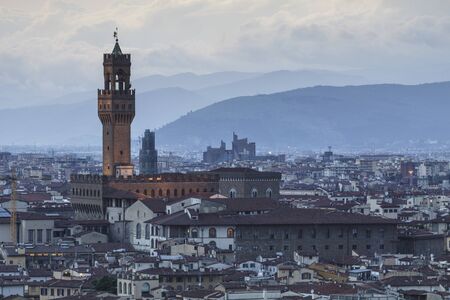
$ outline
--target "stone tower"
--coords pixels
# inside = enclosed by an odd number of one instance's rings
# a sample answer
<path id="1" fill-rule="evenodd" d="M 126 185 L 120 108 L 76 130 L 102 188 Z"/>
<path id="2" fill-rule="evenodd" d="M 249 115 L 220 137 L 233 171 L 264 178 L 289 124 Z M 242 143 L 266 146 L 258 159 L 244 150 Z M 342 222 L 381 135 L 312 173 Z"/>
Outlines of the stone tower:
<path id="1" fill-rule="evenodd" d="M 103 126 L 103 175 L 110 176 L 122 176 L 127 177 L 133 175 L 133 166 L 131 163 L 131 124 L 135 115 L 135 90 L 131 88 L 130 80 L 131 62 L 131 58 L 130 54 L 123 54 L 116 37 L 116 42 L 112 53 L 107 53 L 103 55 L 104 82 L 104 89 L 98 89 L 98 114 Z"/>
<path id="2" fill-rule="evenodd" d="M 146 129 L 144 135 L 142 139 L 142 147 L 139 154 L 140 174 L 147 175 L 152 175 L 158 173 L 157 158 L 157 151 L 155 147 L 155 132 Z"/>

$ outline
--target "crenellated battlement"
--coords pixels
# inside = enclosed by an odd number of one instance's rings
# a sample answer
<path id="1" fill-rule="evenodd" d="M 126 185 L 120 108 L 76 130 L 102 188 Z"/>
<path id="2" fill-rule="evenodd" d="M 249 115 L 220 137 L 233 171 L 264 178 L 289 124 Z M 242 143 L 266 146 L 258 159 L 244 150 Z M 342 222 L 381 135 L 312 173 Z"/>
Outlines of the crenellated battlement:
<path id="1" fill-rule="evenodd" d="M 102 184 L 107 182 L 107 176 L 91 174 L 72 174 L 70 177 L 71 183 L 77 183 L 96 184 Z"/>
<path id="2" fill-rule="evenodd" d="M 102 96 L 103 95 L 107 96 L 111 95 L 130 96 L 135 96 L 135 89 L 121 90 L 112 90 L 102 89 L 98 89 L 98 96 Z"/>
<path id="3" fill-rule="evenodd" d="M 104 63 L 131 63 L 131 55 L 129 54 L 122 54 L 118 55 L 107 53 L 106 52 L 103 56 L 103 59 Z"/>
<path id="4" fill-rule="evenodd" d="M 219 182 L 219 176 L 215 174 L 203 173 L 162 173 L 156 175 L 150 176 L 146 176 L 142 175 L 125 178 L 109 178 L 110 181 L 114 181 L 140 183 L 152 182 L 155 183 L 164 182 L 162 183 L 183 182 Z"/>

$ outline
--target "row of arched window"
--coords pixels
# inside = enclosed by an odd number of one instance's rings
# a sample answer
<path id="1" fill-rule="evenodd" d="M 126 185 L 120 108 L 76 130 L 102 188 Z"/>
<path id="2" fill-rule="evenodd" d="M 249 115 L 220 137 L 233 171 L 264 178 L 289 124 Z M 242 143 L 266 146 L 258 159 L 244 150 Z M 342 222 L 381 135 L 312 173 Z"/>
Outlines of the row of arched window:
<path id="1" fill-rule="evenodd" d="M 237 194 L 237 190 L 235 188 L 231 188 L 229 192 L 229 198 L 236 198 Z M 253 198 L 257 198 L 258 196 L 258 190 L 255 188 L 254 187 L 251 191 L 251 197 Z M 271 188 L 268 188 L 265 193 L 265 195 L 267 198 L 271 198 L 273 193 Z"/>
<path id="2" fill-rule="evenodd" d="M 174 197 L 181 196 L 185 196 L 186 195 L 186 191 L 183 187 L 180 191 L 180 195 L 179 194 L 179 190 L 175 188 L 176 189 L 170 190 L 172 189 L 168 189 L 165 191 L 161 190 L 163 189 L 159 189 L 156 191 L 155 189 L 151 189 L 150 192 L 146 189 L 142 190 L 144 195 L 149 195 L 152 197 L 156 197 L 157 194 L 160 197 L 170 197 L 173 195 Z M 198 187 L 195 191 L 195 193 L 199 193 L 202 191 L 207 194 L 208 191 L 207 187 L 202 190 Z M 193 194 L 195 190 L 191 188 L 188 190 L 188 194 Z M 215 192 L 214 188 L 210 188 L 209 190 L 210 194 Z M 141 189 L 136 189 L 135 192 L 137 193 L 141 193 Z"/>
<path id="3" fill-rule="evenodd" d="M 210 227 L 208 230 L 208 238 L 217 238 L 217 231 L 215 227 Z M 227 238 L 234 238 L 235 234 L 235 230 L 234 229 L 230 227 L 231 228 L 227 228 Z M 197 228 L 193 228 L 191 231 L 191 237 L 194 238 L 198 238 L 198 230 Z"/>
<path id="4" fill-rule="evenodd" d="M 155 226 L 151 226 L 150 224 L 146 224 L 145 226 L 145 230 L 144 235 L 145 235 L 145 239 L 149 240 L 150 238 L 150 236 L 159 236 L 159 227 Z M 142 228 L 140 223 L 139 223 L 137 224 L 136 225 L 136 232 L 135 230 L 136 239 L 141 239 L 142 237 Z"/>
<path id="5" fill-rule="evenodd" d="M 72 195 L 87 197 L 100 197 L 100 190 L 91 189 L 79 188 L 72 188 Z"/>

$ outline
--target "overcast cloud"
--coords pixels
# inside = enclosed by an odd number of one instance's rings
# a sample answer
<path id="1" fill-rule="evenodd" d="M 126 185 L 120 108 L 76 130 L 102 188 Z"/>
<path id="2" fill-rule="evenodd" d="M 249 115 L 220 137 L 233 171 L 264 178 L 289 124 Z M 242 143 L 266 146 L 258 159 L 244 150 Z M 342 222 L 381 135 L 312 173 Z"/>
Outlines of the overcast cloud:
<path id="1" fill-rule="evenodd" d="M 101 53 L 111 51 L 113 44 L 112 31 L 119 26 L 119 38 L 123 50 L 132 53 L 134 78 L 152 74 L 173 74 L 181 72 L 205 73 L 228 70 L 247 71 L 269 71 L 283 69 L 323 69 L 349 72 L 363 76 L 372 82 L 390 82 L 411 83 L 450 80 L 450 1 L 410 0 L 401 1 L 361 0 L 286 1 L 268 0 L 154 1 L 113 1 L 109 0 L 45 1 L 2 1 L 0 3 L 0 87 L 6 91 L 0 99 L 0 107 L 19 105 L 11 102 L 20 99 L 21 103 L 34 104 L 34 98 L 52 98 L 67 93 L 91 89 L 101 85 Z"/>

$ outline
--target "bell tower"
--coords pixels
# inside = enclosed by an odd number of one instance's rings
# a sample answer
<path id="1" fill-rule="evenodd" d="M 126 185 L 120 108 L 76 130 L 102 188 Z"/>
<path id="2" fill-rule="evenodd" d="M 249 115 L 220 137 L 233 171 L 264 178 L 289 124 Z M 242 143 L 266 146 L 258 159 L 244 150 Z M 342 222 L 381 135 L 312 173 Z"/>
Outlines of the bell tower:
<path id="1" fill-rule="evenodd" d="M 114 32 L 115 44 L 112 53 L 105 53 L 103 56 L 104 89 L 98 89 L 98 115 L 103 126 L 103 175 L 110 176 L 123 176 L 127 177 L 133 175 L 133 166 L 131 163 L 131 124 L 135 115 L 135 90 L 131 88 L 130 80 L 131 68 L 131 58 L 130 54 L 123 54 L 119 45 L 117 36 L 117 32 Z"/>

